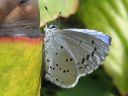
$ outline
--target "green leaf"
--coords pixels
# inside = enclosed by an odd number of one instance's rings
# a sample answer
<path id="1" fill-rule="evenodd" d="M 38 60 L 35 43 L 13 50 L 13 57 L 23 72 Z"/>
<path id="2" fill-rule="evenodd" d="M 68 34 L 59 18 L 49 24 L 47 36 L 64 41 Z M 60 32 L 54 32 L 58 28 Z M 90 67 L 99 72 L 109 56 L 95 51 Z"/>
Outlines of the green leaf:
<path id="1" fill-rule="evenodd" d="M 128 30 L 128 0 L 81 0 L 80 5 L 81 5 L 79 11 L 79 17 L 88 28 L 93 29 L 104 32 L 108 34 L 112 37 L 112 45 L 110 49 L 110 53 L 108 57 L 104 66 L 109 75 L 113 78 L 114 83 L 122 94 L 124 95 L 128 94 L 128 83 L 127 85 L 128 79 L 128 63 L 127 65 L 128 59 L 127 61 L 128 55 L 127 56 L 128 50 L 128 36 L 127 38 Z"/>
<path id="2" fill-rule="evenodd" d="M 33 39 L 25 37 L 0 37 L 0 96 L 40 96 L 40 84 L 41 86 L 40 78 L 41 80 L 40 75 L 42 63 L 42 53 L 41 55 L 42 49 L 42 38 L 35 38 Z"/>
<path id="3" fill-rule="evenodd" d="M 44 24 L 44 21 L 47 22 L 51 21 L 57 18 L 58 17 L 60 12 L 61 12 L 61 16 L 66 18 L 67 17 L 76 12 L 78 5 L 78 0 L 39 0 L 40 12 L 41 22 L 41 26 L 45 25 Z M 48 10 L 48 11 L 47 13 L 47 9 L 46 11 L 44 7 L 46 6 Z"/>

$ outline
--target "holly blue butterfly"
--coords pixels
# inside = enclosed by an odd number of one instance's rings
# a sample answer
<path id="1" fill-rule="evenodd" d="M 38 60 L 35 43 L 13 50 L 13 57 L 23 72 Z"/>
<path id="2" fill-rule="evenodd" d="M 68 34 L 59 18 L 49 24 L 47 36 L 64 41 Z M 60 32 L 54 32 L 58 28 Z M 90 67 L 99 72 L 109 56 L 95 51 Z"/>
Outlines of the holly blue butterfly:
<path id="1" fill-rule="evenodd" d="M 45 49 L 45 60 L 46 66 L 45 64 L 46 69 L 46 73 L 45 78 L 55 84 L 63 88 L 69 88 L 73 87 L 77 84 L 78 80 L 81 76 L 84 76 L 91 73 L 94 70 L 98 68 L 98 66 L 102 64 L 104 60 L 107 55 L 109 50 L 109 46 L 111 45 L 111 37 L 102 33 L 103 32 L 98 32 L 94 30 L 82 29 L 58 29 L 55 25 L 51 25 L 51 26 L 47 28 L 46 26 L 45 31 L 45 35 L 44 39 Z"/>

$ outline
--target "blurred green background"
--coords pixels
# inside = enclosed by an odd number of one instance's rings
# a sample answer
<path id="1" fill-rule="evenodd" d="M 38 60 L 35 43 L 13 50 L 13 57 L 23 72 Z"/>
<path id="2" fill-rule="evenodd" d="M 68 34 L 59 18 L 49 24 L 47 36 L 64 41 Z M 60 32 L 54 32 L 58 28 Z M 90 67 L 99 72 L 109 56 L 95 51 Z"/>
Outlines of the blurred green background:
<path id="1" fill-rule="evenodd" d="M 55 20 L 59 15 L 60 10 L 62 12 L 60 20 L 61 28 L 84 28 L 93 29 L 104 32 L 112 37 L 112 46 L 110 47 L 110 51 L 108 56 L 104 64 L 91 74 L 80 79 L 79 82 L 75 88 L 69 89 L 63 89 L 56 86 L 47 81 L 43 80 L 42 84 L 41 95 L 42 96 L 128 96 L 128 0 L 39 0 L 40 7 L 41 21 L 41 27 L 42 31 L 43 29 L 44 22 L 48 22 L 52 21 L 58 24 L 59 20 L 59 19 Z M 47 12 L 44 8 L 44 6 L 47 6 L 49 12 Z"/>

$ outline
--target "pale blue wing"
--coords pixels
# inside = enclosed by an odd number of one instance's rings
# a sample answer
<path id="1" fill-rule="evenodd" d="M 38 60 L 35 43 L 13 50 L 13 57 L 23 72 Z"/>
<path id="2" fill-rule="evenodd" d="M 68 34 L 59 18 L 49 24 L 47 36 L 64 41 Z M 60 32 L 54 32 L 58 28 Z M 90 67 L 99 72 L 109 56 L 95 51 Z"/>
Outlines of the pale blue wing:
<path id="1" fill-rule="evenodd" d="M 54 38 L 49 38 L 51 39 L 46 38 L 45 41 L 45 58 L 46 66 L 45 64 L 46 72 L 45 78 L 55 84 L 61 87 L 66 88 L 70 88 L 75 86 L 77 82 L 78 78 L 77 80 L 78 75 L 77 68 L 75 64 L 75 62 L 72 58 L 69 53 L 71 53 L 67 50 L 69 50 L 67 46 L 66 46 L 64 41 L 62 37 L 61 36 L 57 36 Z"/>
<path id="2" fill-rule="evenodd" d="M 76 62 L 79 72 L 80 76 L 82 76 L 86 74 L 89 74 L 90 73 L 100 65 L 104 60 L 108 53 L 110 44 L 111 44 L 111 37 L 109 37 L 109 36 L 102 33 L 103 32 L 94 31 L 96 30 L 80 29 L 65 29 L 60 33 L 61 35 L 65 40 L 65 41 L 67 44 L 69 48 L 72 52 L 74 59 Z"/>
<path id="3" fill-rule="evenodd" d="M 48 80 L 61 87 L 65 88 L 69 88 L 73 87 L 77 84 L 79 77 L 83 76 L 90 73 L 100 65 L 104 60 L 108 53 L 111 40 L 109 36 L 102 33 L 94 30 L 82 29 L 65 29 L 63 30 L 56 30 L 55 35 L 54 36 L 49 38 L 45 38 L 45 52 L 46 70 L 46 76 L 45 76 Z"/>
<path id="4" fill-rule="evenodd" d="M 102 33 L 103 32 L 99 32 L 95 30 L 83 29 L 64 29 L 67 30 L 69 32 L 73 32 L 71 31 L 76 32 L 84 33 L 89 35 L 94 36 L 97 38 L 98 38 L 106 43 L 108 46 L 111 45 L 111 37 L 107 35 Z"/>

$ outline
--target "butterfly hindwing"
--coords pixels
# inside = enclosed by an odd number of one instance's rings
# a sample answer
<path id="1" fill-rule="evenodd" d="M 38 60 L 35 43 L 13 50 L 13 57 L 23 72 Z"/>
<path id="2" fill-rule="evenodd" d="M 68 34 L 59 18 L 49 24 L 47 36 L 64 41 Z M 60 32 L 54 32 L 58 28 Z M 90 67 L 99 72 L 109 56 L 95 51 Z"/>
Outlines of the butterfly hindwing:
<path id="1" fill-rule="evenodd" d="M 72 57 L 67 50 L 68 50 L 64 42 L 63 38 L 59 37 L 55 37 L 57 38 L 51 39 L 48 43 L 47 42 L 45 46 L 48 47 L 44 50 L 46 51 L 45 54 L 46 58 L 45 56 L 46 64 L 46 73 L 47 71 L 45 78 L 59 86 L 66 88 L 68 88 L 73 87 L 75 82 L 77 82 L 77 78 L 78 74 L 76 65 L 75 66 L 75 62 Z"/>

